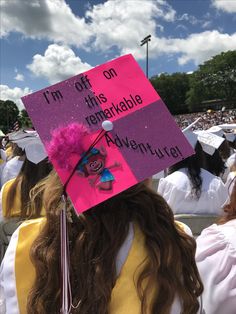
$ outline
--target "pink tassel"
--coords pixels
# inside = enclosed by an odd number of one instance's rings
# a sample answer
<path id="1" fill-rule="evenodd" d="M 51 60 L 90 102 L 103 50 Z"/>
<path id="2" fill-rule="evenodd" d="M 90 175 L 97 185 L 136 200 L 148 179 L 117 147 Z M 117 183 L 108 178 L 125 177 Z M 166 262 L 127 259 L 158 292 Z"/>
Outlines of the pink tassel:
<path id="1" fill-rule="evenodd" d="M 69 267 L 70 269 L 69 256 L 69 244 L 68 240 L 67 223 L 67 200 L 65 196 L 66 195 L 62 195 L 62 200 L 64 204 L 64 206 L 62 210 L 61 211 L 60 217 L 60 221 L 61 253 L 61 264 L 62 292 L 61 308 L 60 313 L 63 314 L 69 314 L 71 309 L 72 299 L 71 293 L 70 274 Z"/>

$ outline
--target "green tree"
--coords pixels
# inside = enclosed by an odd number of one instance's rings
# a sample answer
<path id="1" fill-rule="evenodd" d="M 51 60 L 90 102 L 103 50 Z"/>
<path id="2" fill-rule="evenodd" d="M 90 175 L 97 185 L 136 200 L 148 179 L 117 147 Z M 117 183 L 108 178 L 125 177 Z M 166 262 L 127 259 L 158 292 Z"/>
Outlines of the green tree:
<path id="1" fill-rule="evenodd" d="M 32 128 L 33 124 L 32 126 L 32 122 L 28 115 L 27 111 L 24 109 L 22 110 L 21 111 L 18 119 L 20 123 L 22 128 Z"/>
<path id="2" fill-rule="evenodd" d="M 165 103 L 168 108 L 172 114 L 183 113 L 181 112 L 186 112 L 186 108 L 185 104 L 186 94 L 189 89 L 189 75 L 185 73 L 180 73 L 166 74 L 166 73 L 159 76 L 152 77 L 150 80 L 153 86 Z"/>
<path id="3" fill-rule="evenodd" d="M 190 89 L 187 95 L 187 102 L 193 110 L 197 106 L 204 100 L 209 100 L 220 99 L 231 100 L 236 99 L 236 51 L 227 51 L 215 56 L 211 59 L 207 61 L 202 65 L 200 65 L 198 70 L 194 72 L 194 73 L 190 81 Z"/>
<path id="4" fill-rule="evenodd" d="M 7 100 L 6 101 L 0 100 L 0 129 L 5 133 L 7 133 L 13 125 L 14 123 L 17 119 L 19 114 L 19 110 L 17 106 L 13 101 Z"/>

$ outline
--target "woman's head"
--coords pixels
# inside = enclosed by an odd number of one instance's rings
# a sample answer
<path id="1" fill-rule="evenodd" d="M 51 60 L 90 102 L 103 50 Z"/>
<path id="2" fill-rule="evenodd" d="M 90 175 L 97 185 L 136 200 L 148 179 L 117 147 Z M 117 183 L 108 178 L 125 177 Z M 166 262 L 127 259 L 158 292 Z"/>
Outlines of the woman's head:
<path id="1" fill-rule="evenodd" d="M 109 304 L 111 299 L 111 293 L 116 281 L 116 259 L 118 252 L 128 233 L 131 222 L 139 226 L 145 238 L 145 246 L 148 256 L 140 269 L 134 271 L 140 271 L 136 287 L 141 303 L 141 313 L 145 313 L 146 302 L 150 291 L 147 287 L 156 287 L 151 313 L 168 313 L 175 298 L 178 294 L 183 303 L 184 313 L 196 313 L 198 306 L 197 296 L 202 293 L 202 285 L 198 275 L 194 259 L 195 249 L 195 241 L 185 234 L 174 222 L 173 213 L 163 198 L 150 190 L 144 183 L 140 183 L 77 216 L 70 202 L 68 206 L 72 213 L 72 223 L 68 224 L 70 251 L 70 268 L 73 304 L 80 304 L 79 308 L 71 313 L 95 313 L 99 314 L 108 313 Z M 28 300 L 28 308 L 36 314 L 53 313 L 58 313 L 60 308 L 60 264 L 58 251 L 60 250 L 60 228 L 59 217 L 62 206 L 61 199 L 63 188 L 56 174 L 52 173 L 44 182 L 42 186 L 44 193 L 44 204 L 47 214 L 47 223 L 32 248 L 32 257 L 36 270 L 37 278 Z"/>

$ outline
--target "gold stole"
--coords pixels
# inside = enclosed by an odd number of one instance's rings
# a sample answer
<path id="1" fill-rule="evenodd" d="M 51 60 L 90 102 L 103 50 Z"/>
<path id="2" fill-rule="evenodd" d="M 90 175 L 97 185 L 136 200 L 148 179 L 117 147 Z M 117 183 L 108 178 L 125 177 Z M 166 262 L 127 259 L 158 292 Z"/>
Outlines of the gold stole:
<path id="1" fill-rule="evenodd" d="M 3 217 L 6 217 L 6 206 L 7 196 L 11 187 L 15 181 L 15 179 L 14 179 L 7 181 L 4 186 L 2 193 L 2 213 Z M 16 194 L 14 200 L 13 206 L 13 210 L 11 216 L 13 217 L 20 216 L 21 201 L 20 192 L 20 188 L 18 184 L 16 191 Z"/>
<path id="2" fill-rule="evenodd" d="M 109 307 L 109 314 L 117 314 L 140 313 L 141 303 L 137 294 L 136 288 L 136 284 L 139 274 L 142 269 L 140 266 L 147 256 L 147 252 L 145 246 L 145 241 L 144 236 L 138 226 L 134 223 L 134 236 L 132 244 L 126 260 L 116 281 L 115 286 L 112 291 L 111 300 Z M 46 222 L 46 218 L 39 218 L 23 223 L 20 228 L 15 261 L 15 271 L 17 295 L 20 312 L 20 314 L 26 314 L 27 297 L 33 285 L 35 277 L 35 271 L 30 259 L 29 253 L 33 242 Z M 153 293 L 150 293 L 148 300 L 149 307 L 147 312 L 150 313 L 151 301 L 153 297 Z M 178 222 L 181 228 L 183 228 L 183 224 Z"/>
<path id="3" fill-rule="evenodd" d="M 35 277 L 35 270 L 31 262 L 30 257 L 30 249 L 34 241 L 39 234 L 46 221 L 46 218 L 39 218 L 24 222 L 20 227 L 19 232 L 18 241 L 16 250 L 15 261 L 15 270 L 16 286 L 17 296 L 20 314 L 27 314 L 26 308 L 27 304 L 27 298 L 30 291 L 33 285 Z"/>

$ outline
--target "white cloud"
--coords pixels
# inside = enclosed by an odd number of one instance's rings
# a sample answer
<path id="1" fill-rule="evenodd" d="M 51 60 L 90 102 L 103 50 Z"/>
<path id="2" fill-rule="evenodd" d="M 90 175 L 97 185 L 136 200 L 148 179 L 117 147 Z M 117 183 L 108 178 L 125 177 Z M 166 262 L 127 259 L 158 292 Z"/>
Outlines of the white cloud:
<path id="1" fill-rule="evenodd" d="M 202 28 L 207 28 L 211 26 L 212 25 L 212 21 L 205 21 L 204 23 L 203 21 Z"/>
<path id="2" fill-rule="evenodd" d="M 186 31 L 189 29 L 184 25 L 182 24 L 178 24 L 175 29 L 177 29 Z"/>
<path id="3" fill-rule="evenodd" d="M 195 17 L 195 16 L 187 14 L 188 13 L 185 13 L 177 19 L 180 21 L 188 21 L 190 24 L 195 25 L 199 23 L 201 21 L 199 20 Z"/>
<path id="4" fill-rule="evenodd" d="M 14 78 L 15 80 L 20 81 L 24 81 L 24 75 L 19 73 L 18 72 Z"/>
<path id="5" fill-rule="evenodd" d="M 26 67 L 36 76 L 39 77 L 43 77 L 47 79 L 51 84 L 58 82 L 85 71 L 90 69 L 92 67 L 87 63 L 83 63 L 79 57 L 75 56 L 74 52 L 67 46 L 63 45 L 52 44 L 48 46 L 47 50 L 45 51 L 44 55 L 36 54 L 33 58 L 33 62 Z"/>
<path id="6" fill-rule="evenodd" d="M 83 45 L 89 40 L 91 33 L 83 18 L 76 17 L 64 0 L 22 0 L 18 1 L 0 0 L 1 12 L 1 36 L 6 36 L 13 31 L 22 33 L 25 37 L 29 37 L 35 39 L 47 39 L 56 42 L 62 42 L 66 44 Z"/>
<path id="7" fill-rule="evenodd" d="M 162 25 L 156 21 L 164 20 L 172 23 L 175 19 L 176 12 L 166 1 L 160 0 L 156 1 L 142 0 L 131 1 L 127 0 L 119 1 L 121 0 L 108 0 L 107 2 L 93 6 L 91 9 L 86 12 L 86 16 L 91 22 L 90 26 L 93 34 L 94 34 L 94 38 L 92 45 L 97 51 L 109 51 L 114 45 L 118 47 L 122 54 L 127 52 L 131 53 L 135 51 L 136 57 L 141 58 L 145 57 L 143 53 L 143 47 L 139 47 L 140 40 L 149 34 L 154 35 L 157 29 L 162 29 Z"/>
<path id="8" fill-rule="evenodd" d="M 26 87 L 23 89 L 22 89 L 18 87 L 10 88 L 9 86 L 5 85 L 0 85 L 0 99 L 3 100 L 10 100 L 14 102 L 15 102 L 19 109 L 20 110 L 24 109 L 24 106 L 20 98 L 30 93 L 32 93 L 32 90 L 27 87 Z"/>
<path id="9" fill-rule="evenodd" d="M 74 45 L 88 50 L 92 47 L 98 50 L 104 51 L 115 45 L 119 48 L 126 47 L 130 44 L 132 49 L 139 41 L 149 33 L 155 34 L 156 28 L 160 28 L 161 32 L 163 27 L 160 23 L 156 23 L 156 19 L 172 22 L 176 19 L 176 12 L 165 0 L 157 0 L 153 1 L 147 0 L 137 0 L 133 1 L 127 0 L 109 0 L 103 3 L 92 6 L 87 6 L 86 19 L 75 16 L 64 0 L 27 0 L 15 1 L 1 0 L 0 3 L 2 11 L 1 32 L 2 36 L 6 36 L 13 31 L 22 33 L 26 37 L 37 39 L 48 39 L 55 43 L 61 43 L 69 45 Z"/>
<path id="10" fill-rule="evenodd" d="M 213 56 L 221 52 L 236 49 L 236 33 L 231 35 L 219 33 L 219 32 L 215 30 L 213 31 L 207 31 L 200 33 L 196 34 L 192 34 L 186 38 L 182 39 L 166 39 L 164 38 L 160 39 L 156 38 L 153 40 L 151 54 L 153 55 L 158 53 L 160 54 L 177 53 L 182 55 L 178 59 L 179 65 L 184 65 L 190 61 L 192 61 L 197 65 L 207 60 Z"/>
<path id="11" fill-rule="evenodd" d="M 157 23 L 156 28 L 160 30 L 160 32 L 163 32 L 164 31 L 164 27 L 162 25 L 158 24 Z"/>
<path id="12" fill-rule="evenodd" d="M 216 9 L 221 10 L 227 13 L 236 13 L 236 1 L 234 0 L 212 0 L 212 4 Z"/>
<path id="13" fill-rule="evenodd" d="M 203 27 L 209 27 L 209 12 L 200 21 L 193 16 L 185 13 L 178 17 L 176 12 L 169 3 L 163 0 L 121 0 L 111 0 L 92 6 L 88 4 L 85 18 L 76 17 L 64 0 L 27 0 L 15 1 L 1 0 L 2 16 L 2 32 L 5 36 L 12 31 L 17 31 L 28 37 L 41 39 L 45 38 L 55 42 L 49 46 L 43 55 L 38 54 L 33 57 L 33 63 L 27 66 L 37 77 L 42 76 L 48 79 L 50 83 L 55 83 L 73 75 L 89 69 L 90 65 L 81 61 L 67 45 L 73 45 L 97 52 L 101 52 L 107 55 L 116 47 L 116 54 L 133 53 L 137 60 L 146 58 L 146 47 L 140 47 L 140 40 L 149 34 L 153 35 L 149 47 L 149 58 L 156 58 L 160 55 L 173 55 L 178 54 L 178 63 L 183 65 L 191 61 L 198 64 L 223 51 L 236 49 L 236 33 L 229 35 L 215 30 L 192 34 L 184 38 L 166 38 L 158 36 L 164 28 L 160 21 L 171 22 L 182 21 L 176 29 L 184 29 L 186 23 L 197 24 Z M 221 1 L 211 2 L 215 5 L 226 7 L 226 2 L 232 13 L 235 1 Z"/>

